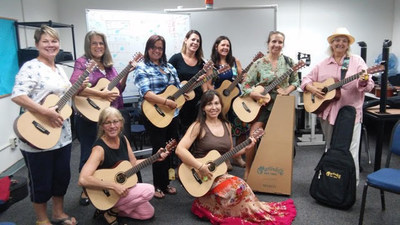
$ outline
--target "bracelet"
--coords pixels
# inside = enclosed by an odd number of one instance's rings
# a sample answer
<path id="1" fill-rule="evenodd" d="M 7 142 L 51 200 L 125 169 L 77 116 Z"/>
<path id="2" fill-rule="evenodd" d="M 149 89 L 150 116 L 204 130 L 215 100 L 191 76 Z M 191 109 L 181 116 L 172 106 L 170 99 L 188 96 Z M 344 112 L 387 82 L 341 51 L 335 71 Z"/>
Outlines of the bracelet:
<path id="1" fill-rule="evenodd" d="M 204 165 L 205 164 L 201 164 L 201 166 L 196 170 L 200 170 Z"/>
<path id="2" fill-rule="evenodd" d="M 166 105 L 168 99 L 165 99 L 164 103 L 162 104 L 165 105 Z"/>

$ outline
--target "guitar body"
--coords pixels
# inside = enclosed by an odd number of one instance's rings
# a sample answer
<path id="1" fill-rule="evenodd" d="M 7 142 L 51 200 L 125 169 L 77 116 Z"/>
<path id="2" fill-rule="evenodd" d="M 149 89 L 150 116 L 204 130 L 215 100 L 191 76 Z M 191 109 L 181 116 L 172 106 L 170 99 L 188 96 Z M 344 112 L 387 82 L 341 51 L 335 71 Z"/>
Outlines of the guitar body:
<path id="1" fill-rule="evenodd" d="M 142 105 L 142 109 L 144 114 L 149 121 L 154 125 L 160 128 L 164 128 L 170 124 L 174 116 L 175 109 L 170 109 L 168 106 L 164 105 L 153 104 L 146 100 L 144 100 Z M 158 95 L 164 98 L 171 96 L 178 91 L 178 88 L 173 85 L 169 85 L 165 90 L 163 93 L 162 93 Z M 173 100 L 177 103 L 177 108 L 181 108 L 185 102 L 186 101 L 183 95 L 180 95 L 177 99 Z"/>
<path id="2" fill-rule="evenodd" d="M 259 112 L 262 105 L 262 102 L 260 103 L 252 98 L 248 95 L 249 96 L 244 96 L 236 98 L 233 102 L 232 106 L 234 111 L 241 121 L 248 123 L 253 121 L 257 116 Z M 256 87 L 255 87 L 254 91 L 261 93 L 265 90 L 262 86 L 258 86 Z M 268 103 L 271 99 L 270 95 L 267 93 L 263 99 L 263 102 L 267 102 Z"/>
<path id="3" fill-rule="evenodd" d="M 53 127 L 49 124 L 47 119 L 43 116 L 39 114 L 26 111 L 15 120 L 14 125 L 14 130 L 17 136 L 24 141 L 28 142 L 35 147 L 41 149 L 47 149 L 51 148 L 55 146 L 60 137 L 62 127 L 56 128 Z M 56 105 L 60 99 L 57 95 L 51 94 L 44 99 L 42 106 L 49 108 Z M 59 113 L 64 119 L 68 118 L 72 113 L 72 109 L 66 104 Z"/>
<path id="4" fill-rule="evenodd" d="M 303 95 L 304 106 L 306 111 L 312 113 L 319 113 L 323 111 L 329 104 L 332 101 L 336 99 L 340 98 L 340 89 L 334 89 L 326 93 L 322 99 L 315 97 L 309 92 L 304 92 Z M 319 89 L 323 89 L 323 88 L 333 84 L 336 82 L 333 78 L 330 78 L 321 83 L 317 82 L 313 82 L 313 85 Z"/>
<path id="5" fill-rule="evenodd" d="M 211 188 L 216 178 L 226 173 L 227 171 L 227 166 L 225 162 L 216 167 L 214 171 L 210 171 L 213 173 L 213 178 L 206 181 L 200 180 L 200 184 L 195 178 L 192 171 L 198 171 L 191 167 L 190 167 L 182 163 L 178 170 L 179 177 L 181 182 L 190 195 L 194 197 L 200 197 L 205 195 Z M 215 150 L 211 150 L 204 158 L 197 159 L 204 164 L 211 162 L 221 156 L 219 152 Z"/>
<path id="6" fill-rule="evenodd" d="M 74 99 L 74 106 L 76 110 L 80 113 L 86 118 L 94 122 L 98 122 L 99 116 L 102 110 L 105 108 L 110 106 L 111 102 L 108 101 L 102 98 L 94 96 L 75 96 Z M 110 82 L 109 80 L 105 78 L 101 78 L 93 88 L 99 91 L 101 91 L 107 88 Z M 118 88 L 114 87 L 111 91 L 113 92 L 117 92 L 119 95 L 119 91 Z"/>
<path id="7" fill-rule="evenodd" d="M 119 180 L 119 175 L 128 170 L 132 168 L 132 164 L 128 161 L 121 161 L 116 168 L 108 169 L 102 169 L 96 170 L 93 176 L 103 181 L 118 183 L 122 185 L 127 188 L 130 188 L 137 184 L 138 179 L 136 174 L 133 175 L 124 179 Z M 107 210 L 113 207 L 117 203 L 120 198 L 120 196 L 113 190 L 96 189 L 86 188 L 86 192 L 90 200 L 95 207 L 100 210 Z"/>
<path id="8" fill-rule="evenodd" d="M 187 93 L 185 93 L 188 97 L 187 101 L 193 100 L 195 96 L 195 94 L 194 90 L 192 90 Z M 182 86 L 183 86 L 189 81 L 183 81 L 181 82 Z"/>
<path id="9" fill-rule="evenodd" d="M 223 107 L 222 111 L 223 115 L 226 115 L 230 109 L 233 98 L 237 97 L 238 96 L 240 92 L 238 87 L 235 86 L 231 91 L 228 90 L 229 86 L 233 83 L 232 82 L 228 80 L 224 80 L 219 88 L 214 91 L 218 92 L 220 94 L 223 105 Z"/>

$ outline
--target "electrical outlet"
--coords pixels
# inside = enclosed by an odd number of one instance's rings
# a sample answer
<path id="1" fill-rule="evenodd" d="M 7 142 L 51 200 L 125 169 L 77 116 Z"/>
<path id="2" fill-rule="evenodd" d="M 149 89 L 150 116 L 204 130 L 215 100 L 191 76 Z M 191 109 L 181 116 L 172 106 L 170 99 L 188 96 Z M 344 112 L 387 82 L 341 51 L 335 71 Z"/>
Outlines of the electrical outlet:
<path id="1" fill-rule="evenodd" d="M 17 145 L 17 138 L 15 137 L 13 137 L 9 139 L 11 149 L 15 149 Z"/>

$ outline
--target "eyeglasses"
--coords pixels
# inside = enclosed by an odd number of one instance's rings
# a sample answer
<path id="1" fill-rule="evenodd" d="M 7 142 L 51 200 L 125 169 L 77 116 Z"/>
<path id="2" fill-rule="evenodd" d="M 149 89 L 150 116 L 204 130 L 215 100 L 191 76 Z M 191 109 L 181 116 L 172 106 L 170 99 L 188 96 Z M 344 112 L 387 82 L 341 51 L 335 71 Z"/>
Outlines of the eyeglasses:
<path id="1" fill-rule="evenodd" d="M 114 120 L 112 121 L 107 121 L 103 123 L 103 125 L 110 126 L 111 124 L 115 125 L 119 123 L 120 122 L 122 121 L 120 120 Z"/>
<path id="2" fill-rule="evenodd" d="M 150 49 L 155 50 L 163 51 L 165 49 L 162 47 L 158 47 L 154 46 Z"/>

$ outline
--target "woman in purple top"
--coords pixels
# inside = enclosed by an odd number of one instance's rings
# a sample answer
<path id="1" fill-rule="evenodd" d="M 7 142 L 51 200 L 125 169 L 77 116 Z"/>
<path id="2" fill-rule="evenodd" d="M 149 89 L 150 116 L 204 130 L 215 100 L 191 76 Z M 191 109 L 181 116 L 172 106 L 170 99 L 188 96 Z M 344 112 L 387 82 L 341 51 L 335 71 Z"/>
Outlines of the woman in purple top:
<path id="1" fill-rule="evenodd" d="M 86 65 L 89 60 L 93 60 L 97 63 L 97 67 L 89 75 L 89 82 L 92 87 L 96 85 L 100 78 L 105 78 L 111 81 L 119 74 L 113 66 L 113 62 L 109 48 L 104 34 L 94 31 L 90 31 L 85 35 L 84 48 L 85 54 L 76 60 L 73 73 L 70 79 L 71 83 L 75 83 L 84 72 L 86 68 Z M 82 115 L 76 112 L 74 116 L 76 135 L 80 143 L 81 151 L 79 170 L 80 171 L 90 155 L 93 143 L 96 139 L 97 123 L 87 119 Z M 126 85 L 127 75 L 120 82 L 117 86 L 119 93 L 107 90 L 108 89 L 98 90 L 94 88 L 86 88 L 79 92 L 79 96 L 95 96 L 109 101 L 113 107 L 121 110 L 123 106 L 122 92 L 124 91 Z M 80 200 L 80 205 L 89 205 L 89 200 L 83 191 Z"/>

